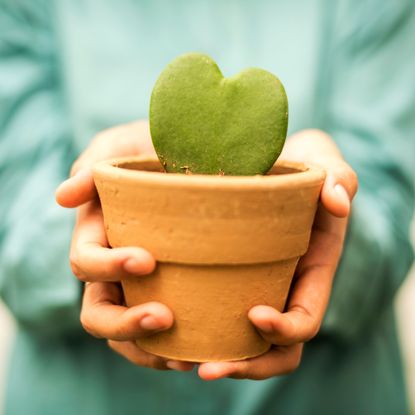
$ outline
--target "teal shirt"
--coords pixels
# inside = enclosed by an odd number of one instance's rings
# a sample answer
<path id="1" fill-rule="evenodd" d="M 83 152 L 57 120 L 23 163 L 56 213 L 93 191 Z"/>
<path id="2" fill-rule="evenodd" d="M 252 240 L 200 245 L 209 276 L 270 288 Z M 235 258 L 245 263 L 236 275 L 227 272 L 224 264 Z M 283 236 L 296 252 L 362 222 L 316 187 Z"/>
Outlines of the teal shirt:
<path id="1" fill-rule="evenodd" d="M 18 332 L 9 371 L 6 415 L 182 414 L 404 414 L 408 412 L 391 302 L 413 259 L 408 233 L 414 205 L 415 107 L 415 3 L 411 0 L 380 1 L 368 0 L 221 1 L 147 0 L 128 1 L 80 0 L 54 2 L 43 0 L 0 0 L 0 294 L 18 322 Z M 199 379 L 195 373 L 159 372 L 134 366 L 109 350 L 104 341 L 87 336 L 78 324 L 82 285 L 70 274 L 68 255 L 74 212 L 59 208 L 54 201 L 54 189 L 68 174 L 70 165 L 97 132 L 105 128 L 147 116 L 150 91 L 160 71 L 174 57 L 186 51 L 199 51 L 210 54 L 228 76 L 248 66 L 262 67 L 278 75 L 286 87 L 290 105 L 290 134 L 304 128 L 321 128 L 331 134 L 360 178 L 360 191 L 354 203 L 345 250 L 335 282 L 330 304 L 320 335 L 305 346 L 301 367 L 293 374 L 264 381 L 222 380 L 208 383 Z"/>

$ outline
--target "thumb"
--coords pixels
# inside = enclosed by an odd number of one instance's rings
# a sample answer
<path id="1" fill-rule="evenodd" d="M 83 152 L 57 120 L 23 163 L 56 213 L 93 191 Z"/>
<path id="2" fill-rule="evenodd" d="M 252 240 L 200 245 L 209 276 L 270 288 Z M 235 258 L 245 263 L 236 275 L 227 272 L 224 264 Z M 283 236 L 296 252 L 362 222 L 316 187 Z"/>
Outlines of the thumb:
<path id="1" fill-rule="evenodd" d="M 321 201 L 324 207 L 328 212 L 337 217 L 347 217 L 349 213 L 351 202 L 357 190 L 358 184 L 357 176 L 355 172 L 343 158 L 341 153 L 334 141 L 328 134 L 320 130 L 312 129 L 298 132 L 290 137 L 287 141 L 282 154 L 282 158 L 289 160 L 293 160 L 317 165 L 326 171 L 326 178 L 321 193 Z"/>
<path id="2" fill-rule="evenodd" d="M 343 159 L 335 157 L 336 158 L 323 158 L 318 161 L 319 166 L 325 169 L 327 174 L 321 193 L 321 201 L 325 209 L 334 216 L 341 218 L 346 217 L 349 215 L 351 203 L 357 191 L 358 185 L 358 181 L 356 173 L 354 171 Z"/>
<path id="3" fill-rule="evenodd" d="M 56 190 L 55 195 L 57 203 L 63 207 L 70 208 L 77 207 L 95 198 L 96 192 L 92 174 L 92 170 L 90 166 L 85 166 L 79 170 L 68 179 L 61 183 Z"/>
<path id="4" fill-rule="evenodd" d="M 64 207 L 71 208 L 79 206 L 95 198 L 96 192 L 92 172 L 92 167 L 95 162 L 115 157 L 129 156 L 135 154 L 152 154 L 152 147 L 148 124 L 146 121 L 139 121 L 114 127 L 100 133 L 93 139 L 88 147 L 73 164 L 69 178 L 58 187 L 55 194 L 57 203 Z"/>

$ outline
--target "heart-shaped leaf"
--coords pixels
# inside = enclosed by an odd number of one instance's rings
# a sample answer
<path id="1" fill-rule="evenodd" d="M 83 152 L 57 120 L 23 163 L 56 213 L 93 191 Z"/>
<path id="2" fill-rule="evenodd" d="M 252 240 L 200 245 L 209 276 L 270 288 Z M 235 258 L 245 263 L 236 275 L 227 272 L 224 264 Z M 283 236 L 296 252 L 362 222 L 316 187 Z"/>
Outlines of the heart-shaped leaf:
<path id="1" fill-rule="evenodd" d="M 154 87 L 151 98 L 150 111 L 150 126 L 153 143 L 159 158 L 167 172 L 174 172 L 208 174 L 245 175 L 264 174 L 271 168 L 282 150 L 286 136 L 288 119 L 288 102 L 283 85 L 273 74 L 261 69 L 249 68 L 230 78 L 225 78 L 216 64 L 209 56 L 197 53 L 190 53 L 178 57 L 167 66 L 161 74 Z"/>

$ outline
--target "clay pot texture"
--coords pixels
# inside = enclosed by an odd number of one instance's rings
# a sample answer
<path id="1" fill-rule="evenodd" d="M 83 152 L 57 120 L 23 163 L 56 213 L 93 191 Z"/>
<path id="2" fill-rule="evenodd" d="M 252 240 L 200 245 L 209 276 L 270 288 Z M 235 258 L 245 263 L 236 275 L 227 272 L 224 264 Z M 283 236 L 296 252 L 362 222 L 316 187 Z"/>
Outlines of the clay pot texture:
<path id="1" fill-rule="evenodd" d="M 131 306 L 157 300 L 173 310 L 175 321 L 171 329 L 137 340 L 138 346 L 148 352 L 171 359 L 198 362 L 246 359 L 266 352 L 271 346 L 258 333 L 247 317 L 248 310 L 255 305 L 269 305 L 283 311 L 298 258 L 307 251 L 313 221 L 325 173 L 318 168 L 290 162 L 278 162 L 266 176 L 228 176 L 165 174 L 158 160 L 144 157 L 118 159 L 97 163 L 94 167 L 94 178 L 101 202 L 108 240 L 111 247 L 138 246 L 147 249 L 158 260 L 156 269 L 151 275 L 133 277 L 122 282 L 126 304 Z"/>

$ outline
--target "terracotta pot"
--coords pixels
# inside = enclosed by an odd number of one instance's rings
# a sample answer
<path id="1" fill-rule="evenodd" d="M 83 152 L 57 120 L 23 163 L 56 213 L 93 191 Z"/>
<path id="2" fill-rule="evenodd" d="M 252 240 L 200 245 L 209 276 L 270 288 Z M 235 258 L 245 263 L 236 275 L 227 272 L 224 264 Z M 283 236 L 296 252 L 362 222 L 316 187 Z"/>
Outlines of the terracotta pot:
<path id="1" fill-rule="evenodd" d="M 108 239 L 111 247 L 130 246 L 144 247 L 154 255 L 158 262 L 155 272 L 148 276 L 131 278 L 122 282 L 127 305 L 131 306 L 151 301 L 159 301 L 171 308 L 175 317 L 174 326 L 167 331 L 137 340 L 139 347 L 151 353 L 173 359 L 197 362 L 244 359 L 265 353 L 270 346 L 257 332 L 247 317 L 248 310 L 255 305 L 266 304 L 283 311 L 298 259 L 307 249 L 320 191 L 325 175 L 321 169 L 297 163 L 285 162 L 277 163 L 268 175 L 252 177 L 168 174 L 163 173 L 158 160 L 139 158 L 121 159 L 97 163 L 94 168 L 94 178 L 102 205 Z"/>

